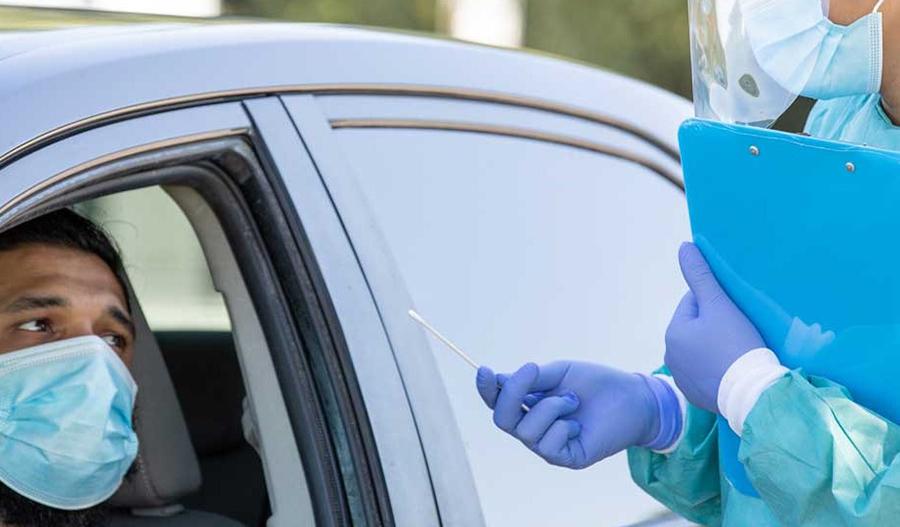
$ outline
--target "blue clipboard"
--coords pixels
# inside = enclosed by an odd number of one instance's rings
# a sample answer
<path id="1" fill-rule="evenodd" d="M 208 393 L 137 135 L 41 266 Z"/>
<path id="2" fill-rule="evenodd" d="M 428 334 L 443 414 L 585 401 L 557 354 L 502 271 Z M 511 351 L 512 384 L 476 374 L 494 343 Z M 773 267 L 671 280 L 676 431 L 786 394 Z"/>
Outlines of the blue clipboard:
<path id="1" fill-rule="evenodd" d="M 893 152 L 762 129 L 691 119 L 682 125 L 679 136 L 693 237 L 727 292 L 758 328 L 766 342 L 787 368 L 802 368 L 806 374 L 826 377 L 847 387 L 855 401 L 894 422 L 900 423 L 900 256 L 900 154 Z M 720 417 L 719 428 L 720 465 L 729 481 L 743 494 L 757 495 L 737 457 L 740 440 Z"/>

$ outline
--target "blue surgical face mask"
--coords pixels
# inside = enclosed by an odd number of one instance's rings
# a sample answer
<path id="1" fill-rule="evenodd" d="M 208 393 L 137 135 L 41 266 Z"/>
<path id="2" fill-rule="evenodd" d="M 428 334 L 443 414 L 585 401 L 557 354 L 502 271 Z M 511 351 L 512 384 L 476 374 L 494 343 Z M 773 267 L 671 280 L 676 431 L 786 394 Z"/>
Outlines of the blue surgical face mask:
<path id="1" fill-rule="evenodd" d="M 875 1 L 873 11 L 848 26 L 836 25 L 827 18 L 820 0 L 740 0 L 746 34 L 758 63 L 762 69 L 789 92 L 817 99 L 828 99 L 879 92 L 882 79 L 883 57 L 883 28 L 882 15 L 878 10 L 884 0 Z"/>
<path id="2" fill-rule="evenodd" d="M 72 510 L 88 508 L 106 500 L 117 490 L 137 453 L 138 441 L 132 425 L 132 415 L 137 387 L 126 366 L 103 340 L 94 335 L 55 342 L 0 355 L 0 481 L 18 493 L 32 500 L 54 508 Z"/>

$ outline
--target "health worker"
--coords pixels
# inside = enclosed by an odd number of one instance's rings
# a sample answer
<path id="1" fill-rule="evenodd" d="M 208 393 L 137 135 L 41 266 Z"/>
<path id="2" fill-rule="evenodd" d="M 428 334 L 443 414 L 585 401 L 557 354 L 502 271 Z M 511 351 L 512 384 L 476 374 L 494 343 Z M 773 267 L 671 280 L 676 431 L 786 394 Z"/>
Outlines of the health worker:
<path id="1" fill-rule="evenodd" d="M 786 368 L 765 343 L 759 331 L 723 290 L 697 246 L 686 242 L 677 256 L 689 290 L 677 307 L 666 334 L 665 366 L 652 375 L 625 372 L 602 364 L 562 361 L 538 366 L 529 362 L 511 374 L 497 374 L 483 366 L 476 377 L 477 391 L 492 411 L 495 424 L 551 464 L 580 470 L 627 448 L 632 478 L 644 490 L 684 518 L 704 525 L 745 526 L 869 526 L 898 525 L 900 516 L 900 426 L 855 402 L 847 389 L 830 379 Z M 694 96 L 698 117 L 751 126 L 771 126 L 800 95 L 816 100 L 805 129 L 812 136 L 900 151 L 900 5 L 894 0 L 690 0 L 690 9 Z M 726 425 L 738 440 L 737 456 L 748 481 L 736 482 L 720 464 L 720 429 Z M 836 336 L 816 325 L 797 325 L 791 338 L 829 340 Z"/>

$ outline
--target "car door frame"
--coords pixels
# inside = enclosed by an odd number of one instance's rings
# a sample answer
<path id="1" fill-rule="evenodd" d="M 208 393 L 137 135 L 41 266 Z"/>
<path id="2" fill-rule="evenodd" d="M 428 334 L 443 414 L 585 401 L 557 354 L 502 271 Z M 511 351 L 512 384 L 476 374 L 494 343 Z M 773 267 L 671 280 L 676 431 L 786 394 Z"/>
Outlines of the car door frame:
<path id="1" fill-rule="evenodd" d="M 360 266 L 357 253 L 347 236 L 345 226 L 320 175 L 325 168 L 316 161 L 278 96 L 244 101 L 258 137 L 266 144 L 267 160 L 283 186 L 280 194 L 288 199 L 285 204 L 306 228 L 306 236 L 316 255 L 324 283 L 330 294 L 348 351 L 348 360 L 352 362 L 372 431 L 390 500 L 393 520 L 397 525 L 441 525 L 443 520 L 439 513 L 433 488 L 433 467 L 428 466 L 419 432 L 390 342 L 367 280 Z M 472 481 L 460 481 L 462 488 L 472 487 Z M 475 518 L 480 522 L 480 508 Z"/>
<path id="2" fill-rule="evenodd" d="M 127 166 L 136 160 L 152 166 L 154 162 L 164 162 L 167 149 L 200 147 L 219 140 L 240 139 L 256 148 L 253 161 L 266 157 L 265 144 L 239 101 L 182 108 L 157 107 L 158 113 L 93 122 L 90 128 L 74 133 L 44 138 L 32 148 L 7 158 L 0 168 L 0 227 L 8 226 L 48 207 L 69 203 L 67 196 L 85 197 L 85 186 L 97 183 L 90 178 L 112 164 Z M 277 346 L 271 344 L 279 380 L 305 470 L 315 475 L 336 472 L 338 481 L 347 471 L 332 457 L 330 469 L 313 447 L 315 441 L 304 428 L 304 418 L 311 412 L 299 395 L 309 392 L 309 372 L 301 375 L 302 366 L 288 349 L 302 348 L 297 332 L 311 328 L 300 323 L 292 338 L 285 332 Z M 374 525 L 392 525 L 393 519 L 374 444 L 366 438 L 367 421 L 364 411 L 347 416 L 347 407 L 358 405 L 358 401 L 347 402 L 345 392 L 339 410 L 351 429 L 354 445 L 332 445 L 332 450 L 342 450 L 352 455 L 352 462 L 365 479 L 360 481 L 364 508 L 362 522 Z M 278 271 L 293 269 L 299 277 L 298 260 L 302 258 L 305 281 L 300 298 L 297 288 L 284 288 L 291 296 L 280 299 L 284 306 L 307 306 L 314 302 L 325 311 L 330 304 L 327 290 L 322 289 L 315 262 L 324 256 L 308 251 L 319 250 L 327 252 L 332 261 L 346 260 L 355 264 L 353 252 L 342 252 L 340 242 L 313 248 L 308 245 L 290 245 L 303 238 L 305 225 L 297 220 L 289 227 L 280 224 L 282 240 L 289 250 L 279 253 L 267 247 Z M 321 483 L 315 477 L 309 486 L 318 525 L 350 525 L 352 516 L 346 504 L 346 488 Z M 276 215 L 270 228 L 285 217 L 284 200 L 278 195 L 279 183 L 271 171 L 260 170 L 260 177 L 244 179 L 237 184 L 254 183 L 268 188 L 268 197 L 264 191 L 256 195 Z M 125 191 L 129 183 L 106 180 L 106 190 Z M 325 201 L 318 209 L 318 220 L 327 221 L 331 202 Z M 342 374 L 351 375 L 351 380 L 339 379 L 341 386 L 353 385 L 352 372 L 345 363 Z M 305 176 L 315 185 L 319 176 L 314 172 Z M 326 340 L 335 338 L 334 327 L 327 330 Z M 152 174 L 139 185 L 155 184 Z M 371 296 L 362 295 L 357 301 L 372 303 Z M 354 265 L 342 265 L 346 273 L 354 273 Z M 274 325 L 272 320 L 265 329 L 267 340 Z M 226 164 L 237 160 L 221 159 Z M 298 390 L 298 383 L 308 386 Z M 361 275 L 357 265 L 355 274 Z M 429 523 L 437 518 L 431 515 Z"/>

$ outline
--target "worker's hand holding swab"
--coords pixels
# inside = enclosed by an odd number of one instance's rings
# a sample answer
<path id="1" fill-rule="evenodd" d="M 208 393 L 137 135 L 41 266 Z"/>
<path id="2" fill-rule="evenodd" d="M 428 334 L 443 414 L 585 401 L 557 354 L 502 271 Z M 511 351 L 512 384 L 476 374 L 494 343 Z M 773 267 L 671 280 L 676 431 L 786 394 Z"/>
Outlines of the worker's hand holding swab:
<path id="1" fill-rule="evenodd" d="M 576 469 L 584 468 L 631 446 L 645 446 L 656 449 L 662 449 L 672 444 L 680 432 L 681 412 L 676 394 L 667 383 L 659 378 L 625 372 L 597 364 L 569 361 L 559 361 L 540 366 L 528 362 L 511 375 L 496 374 L 483 366 L 478 371 L 476 383 L 481 398 L 494 412 L 494 422 L 501 429 L 520 440 L 529 448 L 551 464 Z M 528 404 L 532 410 L 526 413 L 521 410 L 521 404 Z"/>
<path id="2" fill-rule="evenodd" d="M 560 361 L 540 366 L 529 362 L 512 374 L 495 374 L 489 367 L 481 366 L 411 309 L 408 314 L 437 339 L 477 370 L 476 387 L 486 405 L 493 410 L 493 420 L 498 427 L 523 442 L 527 447 L 552 464 L 575 469 L 583 468 L 631 446 L 646 446 L 657 449 L 668 447 L 679 436 L 681 424 L 679 402 L 672 388 L 664 380 L 639 374 L 631 374 L 597 364 L 567 361 Z"/>

